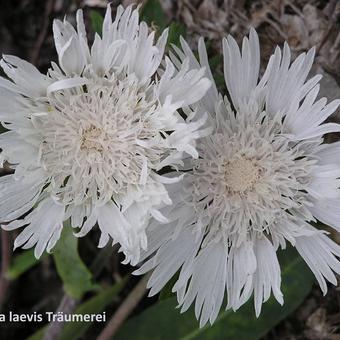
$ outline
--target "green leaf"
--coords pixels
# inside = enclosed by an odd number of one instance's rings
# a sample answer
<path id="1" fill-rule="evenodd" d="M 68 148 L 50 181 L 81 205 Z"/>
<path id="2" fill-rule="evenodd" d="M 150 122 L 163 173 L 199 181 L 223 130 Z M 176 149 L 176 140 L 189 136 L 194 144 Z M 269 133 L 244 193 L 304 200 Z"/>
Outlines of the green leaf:
<path id="1" fill-rule="evenodd" d="M 186 29 L 185 26 L 179 23 L 175 22 L 176 23 L 172 23 L 169 27 L 168 44 L 173 44 L 179 46 L 180 44 L 180 36 L 181 36 L 185 37 L 186 33 Z"/>
<path id="2" fill-rule="evenodd" d="M 179 273 L 176 273 L 176 275 L 174 275 L 164 287 L 161 291 L 159 295 L 159 300 L 164 300 L 173 297 L 172 289 L 174 285 L 178 279 Z"/>
<path id="3" fill-rule="evenodd" d="M 79 306 L 74 312 L 74 314 L 98 314 L 102 312 L 107 306 L 111 304 L 114 299 L 124 286 L 127 280 L 127 277 L 121 281 L 110 287 L 104 290 L 95 296 Z M 93 323 L 90 322 L 76 322 L 72 323 L 67 323 L 59 339 L 66 340 L 72 340 L 77 339 L 83 336 Z"/>
<path id="4" fill-rule="evenodd" d="M 80 299 L 85 292 L 95 289 L 96 287 L 92 282 L 92 275 L 81 259 L 78 252 L 78 238 L 73 235 L 72 229 L 68 224 L 64 226 L 61 237 L 56 246 L 53 255 L 58 273 L 63 282 L 65 292 L 70 296 L 76 299 Z"/>
<path id="5" fill-rule="evenodd" d="M 221 74 L 215 74 L 214 77 L 216 85 L 218 89 L 224 89 L 225 87 L 225 79 L 223 75 Z"/>
<path id="6" fill-rule="evenodd" d="M 189 311 L 182 314 L 176 308 L 177 303 L 175 298 L 171 298 L 163 300 L 152 306 L 139 315 L 129 320 L 121 329 L 119 333 L 115 336 L 115 340 L 120 340 L 133 338 L 135 340 L 169 340 L 176 339 L 187 340 L 191 339 L 210 340 L 228 339 L 249 340 L 254 340 L 258 339 L 264 335 L 273 327 L 297 308 L 304 300 L 307 295 L 311 290 L 314 279 L 310 271 L 294 250 L 288 249 L 284 253 L 286 265 L 282 269 L 282 289 L 284 294 L 285 302 L 282 307 L 272 298 L 263 305 L 261 316 L 256 319 L 252 299 L 237 312 L 229 311 L 222 311 L 213 326 L 209 326 L 199 329 L 192 308 Z"/>
<path id="7" fill-rule="evenodd" d="M 150 25 L 158 28 L 158 32 L 160 32 L 167 26 L 168 20 L 168 19 L 161 6 L 159 0 L 148 0 L 142 9 L 140 15 L 141 19 Z"/>
<path id="8" fill-rule="evenodd" d="M 41 258 L 39 260 L 35 258 L 34 254 L 34 250 L 28 250 L 14 257 L 6 274 L 7 278 L 11 280 L 17 279 L 18 277 L 31 268 L 40 262 Z M 42 258 L 46 255 L 44 254 Z"/>
<path id="9" fill-rule="evenodd" d="M 219 54 L 217 54 L 209 58 L 209 62 L 210 68 L 212 71 L 215 82 L 218 89 L 220 91 L 223 93 L 226 91 L 225 79 L 224 78 L 223 71 L 223 67 L 221 67 L 223 64 L 223 56 Z M 207 47 L 209 52 L 210 48 Z"/>
<path id="10" fill-rule="evenodd" d="M 90 18 L 93 31 L 101 36 L 102 36 L 102 31 L 103 21 L 104 19 L 102 15 L 98 12 L 94 10 L 91 10 L 90 13 Z"/>
<path id="11" fill-rule="evenodd" d="M 5 127 L 0 124 L 0 134 L 4 133 L 8 131 L 9 131 L 9 130 L 5 128 Z"/>

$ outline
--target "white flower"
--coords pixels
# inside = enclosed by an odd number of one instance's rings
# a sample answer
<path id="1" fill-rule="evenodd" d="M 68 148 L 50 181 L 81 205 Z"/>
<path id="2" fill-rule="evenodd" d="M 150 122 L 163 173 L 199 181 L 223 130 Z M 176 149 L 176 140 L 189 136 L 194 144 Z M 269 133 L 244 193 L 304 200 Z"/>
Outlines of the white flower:
<path id="1" fill-rule="evenodd" d="M 236 310 L 254 294 L 256 316 L 260 314 L 262 304 L 273 294 L 279 303 L 283 304 L 283 296 L 280 289 L 281 275 L 276 250 L 280 247 L 285 248 L 287 241 L 295 247 L 314 273 L 324 293 L 327 291 L 326 280 L 336 285 L 336 278 L 333 272 L 340 273 L 340 247 L 326 236 L 326 232 L 313 227 L 310 223 L 319 220 L 340 231 L 340 143 L 322 144 L 322 134 L 340 131 L 340 125 L 331 123 L 322 124 L 337 108 L 340 101 L 336 100 L 327 105 L 325 97 L 315 102 L 319 89 L 319 75 L 305 81 L 313 61 L 314 49 L 299 56 L 291 65 L 289 48 L 286 43 L 283 50 L 276 49 L 261 80 L 258 82 L 260 62 L 259 43 L 255 30 L 251 30 L 249 39 L 244 38 L 241 53 L 234 39 L 229 36 L 223 41 L 225 81 L 231 98 L 231 104 L 217 92 L 216 86 L 212 86 L 198 105 L 201 112 L 208 111 L 214 130 L 212 134 L 200 140 L 198 144 L 199 158 L 190 162 L 183 182 L 172 188 L 171 197 L 174 203 L 171 207 L 164 208 L 162 212 L 171 222 L 164 226 L 158 226 L 156 221 L 152 222 L 147 232 L 149 240 L 149 250 L 143 254 L 142 259 L 150 259 L 135 273 L 140 274 L 154 269 L 148 284 L 151 295 L 159 292 L 175 273 L 180 270 L 178 279 L 172 290 L 177 293 L 178 301 L 184 312 L 195 300 L 195 312 L 201 326 L 216 319 L 226 291 L 228 300 L 227 308 Z M 190 58 L 192 67 L 199 67 L 198 63 L 186 42 L 182 41 L 183 54 L 179 49 L 173 58 L 178 65 L 186 57 Z M 200 64 L 206 67 L 206 75 L 211 78 L 204 43 L 200 39 L 198 48 Z"/>
<path id="2" fill-rule="evenodd" d="M 200 128 L 204 123 L 205 117 L 193 123 L 185 122 L 177 110 L 200 99 L 210 86 L 210 81 L 203 77 L 205 69 L 189 69 L 189 59 L 178 68 L 166 57 L 164 68 L 158 69 L 162 60 L 167 38 L 167 31 L 163 32 L 154 46 L 154 32 L 150 32 L 145 22 L 139 23 L 138 9 L 118 7 L 115 20 L 112 22 L 110 5 L 108 7 L 103 25 L 102 38 L 96 33 L 92 49 L 88 47 L 82 12 L 77 11 L 77 31 L 67 22 L 53 21 L 54 36 L 60 67 L 53 63 L 47 75 L 42 75 L 33 65 L 13 56 L 4 56 L 0 63 L 7 75 L 12 81 L 0 77 L 0 120 L 9 131 L 0 136 L 1 159 L 10 163 L 15 170 L 14 174 L 0 178 L 0 221 L 9 223 L 2 228 L 9 230 L 26 226 L 15 242 L 15 247 L 29 248 L 35 245 L 35 254 L 38 258 L 46 247 L 49 252 L 60 236 L 63 222 L 71 217 L 72 227 L 81 227 L 78 236 L 86 235 L 97 222 L 101 231 L 99 246 L 103 246 L 112 238 L 114 243 L 119 242 L 126 257 L 126 261 L 137 262 L 141 248 L 147 248 L 145 229 L 151 215 L 161 222 L 168 222 L 158 209 L 171 202 L 164 183 L 179 181 L 180 177 L 169 179 L 156 174 L 165 165 L 176 166 L 182 163 L 181 159 L 190 155 L 196 158 L 195 139 L 210 132 Z M 19 219 L 24 213 L 28 213 L 24 219 Z"/>

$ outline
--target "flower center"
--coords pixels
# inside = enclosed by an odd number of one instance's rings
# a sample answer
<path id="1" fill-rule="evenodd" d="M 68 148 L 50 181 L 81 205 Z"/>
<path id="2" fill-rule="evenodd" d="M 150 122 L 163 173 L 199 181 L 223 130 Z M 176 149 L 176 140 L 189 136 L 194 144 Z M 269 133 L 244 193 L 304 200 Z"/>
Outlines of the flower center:
<path id="1" fill-rule="evenodd" d="M 91 127 L 85 130 L 84 131 L 82 135 L 81 142 L 81 148 L 82 150 L 102 152 L 103 150 L 103 146 L 101 142 L 101 137 L 103 136 L 103 132 L 100 128 L 93 126 L 91 126 Z"/>
<path id="2" fill-rule="evenodd" d="M 229 191 L 236 193 L 244 193 L 247 191 L 252 189 L 258 180 L 260 176 L 260 168 L 252 161 L 247 159 L 239 158 L 235 160 L 227 162 L 225 165 L 225 179 L 226 185 Z"/>
<path id="3" fill-rule="evenodd" d="M 222 239 L 228 245 L 233 243 L 237 246 L 251 238 L 266 233 L 272 235 L 276 242 L 280 242 L 281 238 L 288 234 L 285 225 L 292 225 L 301 217 L 308 222 L 311 218 L 310 211 L 305 207 L 311 203 L 306 190 L 312 179 L 312 172 L 315 165 L 313 157 L 306 156 L 315 140 L 310 145 L 290 143 L 282 133 L 283 127 L 272 121 L 270 117 L 263 118 L 261 114 L 254 124 L 249 114 L 240 112 L 232 118 L 230 126 L 227 120 L 223 132 L 218 132 L 201 140 L 199 145 L 200 157 L 194 161 L 193 172 L 187 176 L 188 185 L 184 180 L 184 189 L 193 195 L 187 197 L 188 206 L 193 206 L 197 219 L 197 229 L 208 233 L 203 242 L 205 247 L 210 242 L 214 243 Z"/>
<path id="4" fill-rule="evenodd" d="M 79 205 L 90 199 L 100 203 L 108 201 L 114 196 L 117 201 L 127 193 L 129 189 L 147 181 L 147 177 L 160 161 L 161 157 L 161 147 L 155 144 L 154 140 L 159 138 L 158 129 L 147 121 L 158 108 L 157 97 L 151 92 L 146 93 L 144 88 L 140 87 L 135 77 L 127 77 L 123 74 L 120 79 L 112 78 L 108 85 L 99 85 L 90 83 L 84 88 L 78 89 L 76 93 L 64 91 L 62 97 L 57 94 L 49 98 L 51 107 L 56 108 L 35 122 L 42 137 L 41 150 L 41 162 L 50 174 L 51 180 L 51 190 L 56 197 L 65 204 L 72 204 Z M 140 145 L 144 142 L 147 147 Z"/>

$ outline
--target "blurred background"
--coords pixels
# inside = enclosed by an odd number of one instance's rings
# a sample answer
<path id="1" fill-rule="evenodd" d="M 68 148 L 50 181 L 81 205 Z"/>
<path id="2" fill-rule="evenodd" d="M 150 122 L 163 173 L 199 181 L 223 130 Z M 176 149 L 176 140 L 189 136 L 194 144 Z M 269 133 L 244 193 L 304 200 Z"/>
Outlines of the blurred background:
<path id="1" fill-rule="evenodd" d="M 108 247 L 98 251 L 96 246 L 99 237 L 96 231 L 79 240 L 74 239 L 69 232 L 65 233 L 52 255 L 46 255 L 39 261 L 35 260 L 31 251 L 12 250 L 15 233 L 1 232 L 0 313 L 43 313 L 47 311 L 61 311 L 67 313 L 101 313 L 105 310 L 108 320 L 115 317 L 115 339 L 239 339 L 311 339 L 340 339 L 340 289 L 330 285 L 328 294 L 323 297 L 311 274 L 291 248 L 281 258 L 285 304 L 282 308 L 272 299 L 265 305 L 261 317 L 256 320 L 251 301 L 238 312 L 222 312 L 214 326 L 198 330 L 198 324 L 191 311 L 182 315 L 175 309 L 176 303 L 168 285 L 158 297 L 146 298 L 145 281 L 131 275 L 132 268 L 120 264 L 122 258 L 115 247 Z M 166 27 L 170 27 L 170 43 L 177 44 L 182 34 L 194 50 L 200 36 L 205 37 L 213 73 L 220 90 L 225 91 L 222 66 L 221 38 L 231 33 L 240 43 L 243 36 L 248 34 L 250 26 L 256 28 L 260 38 L 262 65 L 262 71 L 277 44 L 281 46 L 287 40 L 295 56 L 316 46 L 316 59 L 311 75 L 318 73 L 323 74 L 320 96 L 325 96 L 330 100 L 340 96 L 340 1 L 314 0 L 310 1 L 300 0 L 158 0 L 136 1 L 111 1 L 113 14 L 120 3 L 126 6 L 132 3 L 141 4 L 141 18 L 159 32 Z M 0 0 L 0 53 L 16 55 L 36 65 L 40 71 L 47 72 L 51 61 L 57 61 L 52 32 L 52 21 L 56 18 L 62 19 L 66 16 L 71 23 L 75 23 L 75 14 L 78 7 L 83 9 L 90 42 L 96 30 L 99 34 L 102 18 L 108 2 L 104 0 Z M 108 323 L 47 324 L 43 322 L 16 323 L 0 322 L 0 339 L 86 339 L 105 338 L 104 330 Z M 10 172 L 9 168 L 0 168 L 0 176 Z M 339 112 L 331 119 L 340 122 Z M 338 136 L 329 136 L 330 141 L 337 140 Z M 334 234 L 333 238 L 340 242 L 340 237 Z"/>

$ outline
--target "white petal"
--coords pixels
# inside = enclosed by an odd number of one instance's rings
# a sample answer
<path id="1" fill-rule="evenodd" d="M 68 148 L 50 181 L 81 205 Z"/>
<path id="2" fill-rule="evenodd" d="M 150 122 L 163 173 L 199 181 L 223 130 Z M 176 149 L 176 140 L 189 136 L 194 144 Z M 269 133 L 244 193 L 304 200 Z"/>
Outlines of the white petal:
<path id="1" fill-rule="evenodd" d="M 46 96 L 46 90 L 51 81 L 48 77 L 40 73 L 35 66 L 17 57 L 8 55 L 3 55 L 3 59 L 0 61 L 0 65 L 8 76 L 8 77 L 12 79 L 17 86 L 18 91 L 29 96 L 34 97 L 39 97 Z"/>
<path id="2" fill-rule="evenodd" d="M 50 251 L 60 236 L 61 230 L 63 226 L 63 222 L 65 213 L 65 206 L 57 204 L 51 198 L 47 198 L 39 204 L 40 205 L 24 218 L 23 223 L 27 225 L 15 240 L 14 245 L 15 248 L 25 245 L 25 249 L 35 246 L 34 254 L 36 258 L 39 258 L 47 246 Z"/>
<path id="3" fill-rule="evenodd" d="M 211 85 L 211 83 L 208 79 L 203 77 L 205 72 L 205 69 L 199 69 L 189 70 L 189 60 L 187 59 L 184 61 L 178 73 L 175 72 L 175 67 L 167 57 L 166 59 L 166 68 L 161 78 L 159 85 L 159 95 L 162 102 L 165 102 L 167 97 L 171 98 L 171 102 L 177 104 L 177 108 L 193 104 L 199 100 L 204 96 Z"/>
<path id="4" fill-rule="evenodd" d="M 338 199 L 320 199 L 314 200 L 313 206 L 309 208 L 313 215 L 313 216 L 323 223 L 332 227 L 340 233 L 340 213 L 339 209 L 340 205 L 340 198 Z"/>
<path id="5" fill-rule="evenodd" d="M 281 275 L 280 266 L 278 262 L 276 253 L 274 248 L 270 241 L 265 237 L 260 238 L 255 241 L 254 249 L 257 261 L 257 269 L 254 275 L 254 300 L 256 316 L 258 317 L 260 315 L 262 303 L 268 300 L 272 291 L 277 301 L 282 305 L 283 303 L 283 297 L 282 293 L 280 289 L 281 281 Z"/>
<path id="6" fill-rule="evenodd" d="M 36 203 L 40 196 L 40 194 L 43 185 L 43 181 L 30 182 L 26 183 L 14 180 L 14 175 L 10 175 L 1 177 L 0 186 L 0 197 L 1 201 L 0 208 L 0 220 L 3 222 L 7 222 L 15 219 L 21 217 L 25 213 L 29 211 Z"/>
<path id="7" fill-rule="evenodd" d="M 155 268 L 148 282 L 148 287 L 151 288 L 149 295 L 150 296 L 158 293 L 178 270 L 187 262 L 191 262 L 196 254 L 200 243 L 195 238 L 191 231 L 192 230 L 184 229 L 175 240 L 170 240 L 162 245 L 157 252 L 154 259 L 148 261 L 155 261 L 152 263 Z M 141 269 L 143 270 L 144 265 Z"/>
<path id="8" fill-rule="evenodd" d="M 204 326 L 209 319 L 212 324 L 215 321 L 223 301 L 226 282 L 227 249 L 222 242 L 214 244 L 212 243 L 208 246 L 200 250 L 198 255 L 193 264 L 192 273 L 192 277 L 187 290 L 186 294 L 183 299 L 181 312 L 186 311 L 194 300 L 196 297 L 195 308 L 195 313 L 197 318 L 200 317 L 200 327 Z"/>
<path id="9" fill-rule="evenodd" d="M 340 274 L 340 263 L 337 257 L 340 257 L 340 246 L 331 240 L 325 235 L 321 233 L 318 233 L 309 237 L 301 237 L 296 239 L 296 247 L 300 254 L 312 271 L 316 278 L 324 295 L 327 293 L 327 287 L 326 280 L 335 285 L 337 284 L 337 280 L 333 272 Z"/>
<path id="10" fill-rule="evenodd" d="M 260 50 L 258 37 L 255 30 L 251 28 L 249 38 L 243 38 L 242 55 L 234 38 L 229 35 L 223 42 L 224 70 L 224 75 L 227 87 L 234 105 L 238 109 L 243 102 L 248 102 L 252 93 L 255 89 L 257 84 L 260 64 Z"/>
<path id="11" fill-rule="evenodd" d="M 228 258 L 227 269 L 227 276 L 228 274 L 227 282 L 228 302 L 227 309 L 230 308 L 236 310 L 250 298 L 253 288 L 253 276 L 257 268 L 256 255 L 255 257 L 253 242 L 247 241 L 242 244 L 238 247 L 235 246 L 231 248 Z"/>
<path id="12" fill-rule="evenodd" d="M 305 81 L 313 62 L 315 51 L 313 48 L 306 54 L 301 54 L 289 67 L 290 61 L 290 50 L 287 43 L 286 45 L 285 43 L 282 58 L 281 55 L 281 50 L 277 48 L 274 55 L 273 63 L 268 81 L 268 90 L 266 100 L 266 111 L 271 114 L 275 114 L 279 112 L 286 113 L 292 111 L 297 110 L 299 103 L 304 97 L 306 94 L 306 89 L 304 86 Z"/>

